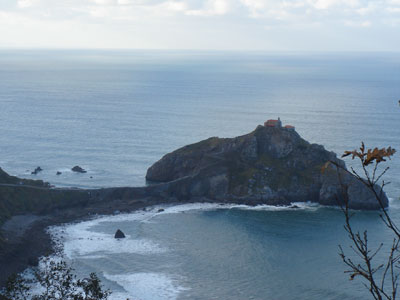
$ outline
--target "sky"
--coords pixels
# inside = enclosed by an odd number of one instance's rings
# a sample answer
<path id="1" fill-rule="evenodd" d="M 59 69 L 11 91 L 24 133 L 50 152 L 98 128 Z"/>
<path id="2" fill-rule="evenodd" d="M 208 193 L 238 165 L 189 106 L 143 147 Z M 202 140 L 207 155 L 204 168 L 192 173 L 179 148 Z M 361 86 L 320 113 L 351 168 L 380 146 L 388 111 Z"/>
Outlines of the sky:
<path id="1" fill-rule="evenodd" d="M 400 51 L 400 0 L 228 0 L 0 0 L 0 48 L 68 48 L 169 49 L 231 50 L 304 51 Z"/>

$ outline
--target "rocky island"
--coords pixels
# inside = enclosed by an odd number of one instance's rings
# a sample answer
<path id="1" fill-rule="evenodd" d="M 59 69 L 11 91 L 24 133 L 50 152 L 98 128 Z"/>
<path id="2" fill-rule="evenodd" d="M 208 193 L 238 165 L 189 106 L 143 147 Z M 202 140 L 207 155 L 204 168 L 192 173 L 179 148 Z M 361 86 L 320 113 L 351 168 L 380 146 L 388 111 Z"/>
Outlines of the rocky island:
<path id="1" fill-rule="evenodd" d="M 336 154 L 325 150 L 323 146 L 307 142 L 295 131 L 293 126 L 282 127 L 279 119 L 267 121 L 264 125 L 259 125 L 253 132 L 234 138 L 223 138 L 213 137 L 194 144 L 183 147 L 166 155 L 148 169 L 146 177 L 149 184 L 144 187 L 121 187 L 97 189 L 77 189 L 55 188 L 42 181 L 22 179 L 9 175 L 0 168 L 0 240 L 0 263 L 2 270 L 0 277 L 0 287 L 11 273 L 21 271 L 29 265 L 35 264 L 38 257 L 52 250 L 51 241 L 45 230 L 47 226 L 89 218 L 94 214 L 111 214 L 115 211 L 127 212 L 161 203 L 212 202 L 222 203 L 287 205 L 292 203 L 309 201 L 326 205 L 336 205 L 343 197 L 337 171 L 333 166 L 321 173 L 322 166 L 330 160 L 345 168 L 344 162 L 337 158 Z M 378 209 L 379 205 L 371 192 L 353 176 L 343 171 L 339 171 L 342 182 L 349 186 L 347 190 L 350 207 L 356 209 Z M 389 201 L 384 194 L 383 202 L 386 207 Z"/>
<path id="2" fill-rule="evenodd" d="M 304 202 L 309 201 L 327 205 L 337 205 L 342 198 L 342 192 L 336 168 L 332 167 L 324 172 L 320 171 L 327 161 L 332 161 L 345 168 L 345 162 L 338 159 L 335 153 L 325 150 L 323 146 L 316 144 L 311 144 L 301 138 L 292 126 L 283 127 L 270 121 L 281 121 L 279 120 L 270 120 L 263 126 L 259 126 L 251 133 L 234 138 L 221 138 L 213 137 L 195 144 L 189 145 L 168 154 L 148 169 L 146 177 L 147 181 L 162 183 L 171 185 L 170 195 L 182 199 L 207 198 L 211 201 L 241 203 L 252 205 L 262 204 L 279 205 L 288 205 L 292 202 Z M 379 209 L 379 205 L 372 192 L 368 189 L 352 175 L 341 171 L 340 175 L 342 182 L 348 186 L 349 207 L 356 209 Z M 388 205 L 388 199 L 384 196 L 384 205 Z M 269 121 L 274 126 L 268 126 Z"/>

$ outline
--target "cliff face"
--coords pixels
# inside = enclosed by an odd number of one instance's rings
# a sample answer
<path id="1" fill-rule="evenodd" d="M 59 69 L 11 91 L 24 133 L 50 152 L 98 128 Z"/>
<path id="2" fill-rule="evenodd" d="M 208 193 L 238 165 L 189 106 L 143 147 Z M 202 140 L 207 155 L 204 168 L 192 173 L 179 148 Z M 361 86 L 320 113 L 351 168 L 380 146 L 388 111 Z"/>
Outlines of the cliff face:
<path id="1" fill-rule="evenodd" d="M 258 204 L 263 203 L 277 205 L 308 201 L 316 202 L 326 205 L 337 205 L 337 201 L 342 199 L 342 193 L 338 178 L 337 171 L 331 168 L 321 173 L 322 166 L 328 161 L 333 161 L 345 167 L 344 162 L 336 157 L 335 153 L 326 151 L 323 146 L 309 143 L 300 137 L 296 132 L 281 128 L 259 126 L 252 132 L 241 137 L 223 139 L 214 137 L 195 144 L 189 145 L 168 154 L 148 169 L 146 179 L 151 182 L 168 183 L 165 195 L 179 199 L 192 199 L 198 197 L 203 197 L 223 202 L 235 202 L 251 204 Z M 350 207 L 358 209 L 378 209 L 379 205 L 372 193 L 352 176 L 341 171 L 342 181 L 349 186 L 348 193 Z M 388 202 L 385 195 L 384 200 L 386 207 Z"/>

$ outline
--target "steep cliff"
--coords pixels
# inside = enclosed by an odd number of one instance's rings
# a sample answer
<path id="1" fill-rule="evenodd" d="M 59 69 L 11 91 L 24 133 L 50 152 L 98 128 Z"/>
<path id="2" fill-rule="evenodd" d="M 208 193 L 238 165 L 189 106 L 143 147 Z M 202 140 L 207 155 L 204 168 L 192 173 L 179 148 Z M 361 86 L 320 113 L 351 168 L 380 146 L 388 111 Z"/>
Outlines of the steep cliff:
<path id="1" fill-rule="evenodd" d="M 234 138 L 221 138 L 213 137 L 195 144 L 186 146 L 166 155 L 147 170 L 146 180 L 153 183 L 169 183 L 166 195 L 182 200 L 203 197 L 222 202 L 235 202 L 251 204 L 259 204 L 284 205 L 293 202 L 302 202 L 309 201 L 316 202 L 326 205 L 337 205 L 337 200 L 342 201 L 342 190 L 338 180 L 337 171 L 331 168 L 322 173 L 321 168 L 328 161 L 334 161 L 344 167 L 344 162 L 336 157 L 335 153 L 326 151 L 323 146 L 309 143 L 300 137 L 297 132 L 281 128 L 258 126 L 254 131 L 248 134 Z M 350 207 L 358 209 L 378 209 L 379 205 L 372 193 L 351 175 L 341 171 L 342 182 L 349 186 L 348 193 Z M 383 200 L 386 206 L 388 201 L 385 195 Z"/>

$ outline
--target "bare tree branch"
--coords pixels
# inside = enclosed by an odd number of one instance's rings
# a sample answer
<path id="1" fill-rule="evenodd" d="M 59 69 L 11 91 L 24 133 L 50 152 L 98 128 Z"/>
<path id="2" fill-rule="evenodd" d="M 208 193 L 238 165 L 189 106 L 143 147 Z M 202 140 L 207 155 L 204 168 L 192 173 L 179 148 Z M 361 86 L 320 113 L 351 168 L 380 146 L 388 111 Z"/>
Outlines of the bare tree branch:
<path id="1" fill-rule="evenodd" d="M 337 202 L 345 217 L 345 221 L 344 228 L 352 244 L 350 248 L 359 257 L 360 262 L 355 262 L 346 255 L 341 245 L 339 245 L 339 255 L 344 263 L 349 268 L 344 272 L 350 275 L 350 281 L 357 277 L 364 279 L 363 284 L 370 293 L 373 299 L 382 300 L 382 299 L 393 300 L 396 298 L 398 286 L 399 275 L 400 248 L 400 231 L 389 215 L 384 203 L 384 187 L 388 184 L 384 182 L 378 187 L 378 183 L 390 168 L 388 167 L 378 174 L 379 165 L 392 157 L 396 151 L 390 147 L 380 149 L 376 148 L 372 149 L 366 149 L 363 141 L 360 150 L 345 151 L 342 157 L 350 156 L 360 161 L 364 178 L 352 167 L 348 170 L 336 161 L 328 162 L 335 167 L 338 174 L 342 203 L 337 196 Z M 351 221 L 354 214 L 350 212 L 349 205 L 348 186 L 344 183 L 342 174 L 347 174 L 353 176 L 370 190 L 377 201 L 381 211 L 380 217 L 385 225 L 394 235 L 393 241 L 387 258 L 385 263 L 376 264 L 374 260 L 384 247 L 384 243 L 382 243 L 373 251 L 369 245 L 368 234 L 366 230 L 361 233 L 353 229 Z M 323 170 L 329 166 L 329 164 L 325 164 Z M 368 168 L 372 166 L 372 175 Z M 386 284 L 388 279 L 391 284 Z"/>

